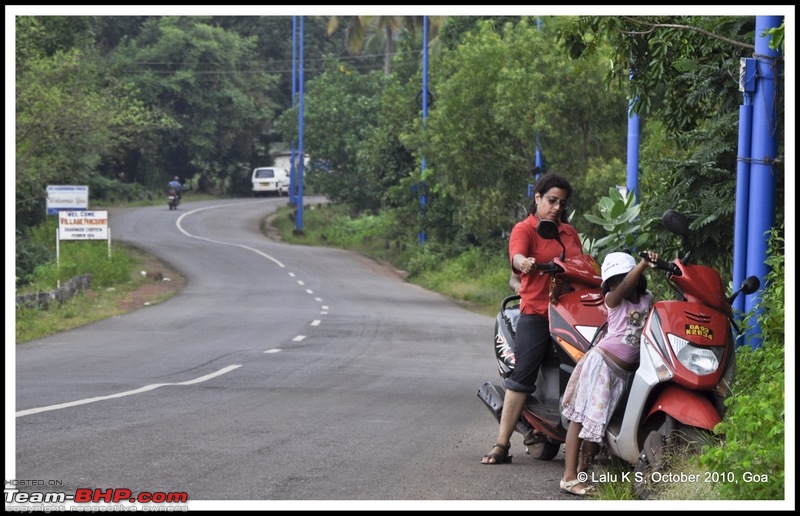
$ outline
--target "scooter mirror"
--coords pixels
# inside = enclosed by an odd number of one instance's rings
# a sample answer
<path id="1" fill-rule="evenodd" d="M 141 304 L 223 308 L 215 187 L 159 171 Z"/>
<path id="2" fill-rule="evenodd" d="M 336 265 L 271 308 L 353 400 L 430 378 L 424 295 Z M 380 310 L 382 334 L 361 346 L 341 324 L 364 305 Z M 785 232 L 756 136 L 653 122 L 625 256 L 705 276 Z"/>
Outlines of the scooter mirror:
<path id="1" fill-rule="evenodd" d="M 685 237 L 687 236 L 689 227 L 689 222 L 683 214 L 674 210 L 667 210 L 662 217 L 662 221 L 665 227 L 672 233 Z"/>
<path id="2" fill-rule="evenodd" d="M 545 239 L 552 239 L 559 240 L 559 236 L 558 227 L 556 223 L 552 221 L 544 219 L 539 221 L 536 229 L 538 234 Z"/>
<path id="3" fill-rule="evenodd" d="M 743 282 L 740 289 L 745 295 L 749 295 L 757 291 L 760 287 L 760 280 L 755 276 L 750 276 Z"/>
<path id="4" fill-rule="evenodd" d="M 564 245 L 561 240 L 559 234 L 558 226 L 555 222 L 544 219 L 539 221 L 536 229 L 538 234 L 545 239 L 556 240 L 561 245 L 562 249 L 561 259 L 564 259 L 566 250 Z"/>
<path id="5" fill-rule="evenodd" d="M 757 276 L 750 276 L 744 280 L 738 290 L 731 295 L 728 300 L 731 305 L 737 297 L 739 293 L 743 293 L 744 295 L 748 295 L 752 294 L 757 291 L 760 287 L 760 281 Z"/>

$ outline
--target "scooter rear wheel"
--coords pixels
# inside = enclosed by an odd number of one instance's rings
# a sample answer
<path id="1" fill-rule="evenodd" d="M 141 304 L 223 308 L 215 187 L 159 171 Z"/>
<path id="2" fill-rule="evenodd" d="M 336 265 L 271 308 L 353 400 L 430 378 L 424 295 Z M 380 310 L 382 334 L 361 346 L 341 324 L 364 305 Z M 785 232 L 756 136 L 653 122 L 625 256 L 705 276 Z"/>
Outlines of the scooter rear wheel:
<path id="1" fill-rule="evenodd" d="M 527 446 L 527 451 L 534 459 L 541 460 L 553 460 L 559 452 L 561 447 L 561 443 L 557 443 L 547 440 Z"/>

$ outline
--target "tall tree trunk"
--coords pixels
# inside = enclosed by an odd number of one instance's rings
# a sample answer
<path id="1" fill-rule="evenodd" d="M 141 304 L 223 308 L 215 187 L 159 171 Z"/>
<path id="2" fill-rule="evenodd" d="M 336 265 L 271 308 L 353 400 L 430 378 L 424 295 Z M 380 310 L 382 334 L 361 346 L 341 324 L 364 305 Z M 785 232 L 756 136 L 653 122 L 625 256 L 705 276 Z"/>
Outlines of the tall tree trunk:
<path id="1" fill-rule="evenodd" d="M 384 70 L 385 76 L 389 76 L 391 72 L 391 64 L 393 53 L 393 36 L 392 29 L 387 23 L 384 28 L 386 35 L 384 63 Z"/>

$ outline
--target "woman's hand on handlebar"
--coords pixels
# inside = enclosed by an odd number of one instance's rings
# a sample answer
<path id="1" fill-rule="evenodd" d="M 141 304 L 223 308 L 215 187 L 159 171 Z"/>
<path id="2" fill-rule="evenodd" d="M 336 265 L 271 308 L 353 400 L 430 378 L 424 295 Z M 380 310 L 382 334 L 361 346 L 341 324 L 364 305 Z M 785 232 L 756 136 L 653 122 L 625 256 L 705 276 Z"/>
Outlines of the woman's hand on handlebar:
<path id="1" fill-rule="evenodd" d="M 521 271 L 522 274 L 528 274 L 535 269 L 536 262 L 535 258 L 531 257 L 524 257 L 518 260 L 517 269 Z"/>

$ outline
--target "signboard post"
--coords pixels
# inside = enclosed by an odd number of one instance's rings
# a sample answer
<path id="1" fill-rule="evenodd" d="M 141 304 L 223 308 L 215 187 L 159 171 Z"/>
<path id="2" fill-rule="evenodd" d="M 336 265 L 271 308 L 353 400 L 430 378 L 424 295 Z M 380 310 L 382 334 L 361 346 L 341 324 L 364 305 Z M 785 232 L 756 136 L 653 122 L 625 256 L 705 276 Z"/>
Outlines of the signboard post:
<path id="1" fill-rule="evenodd" d="M 56 255 L 57 267 L 60 262 L 60 240 L 107 240 L 108 244 L 108 258 L 111 259 L 111 245 L 110 232 L 108 226 L 108 211 L 59 211 L 58 216 L 59 225 L 56 242 Z"/>

